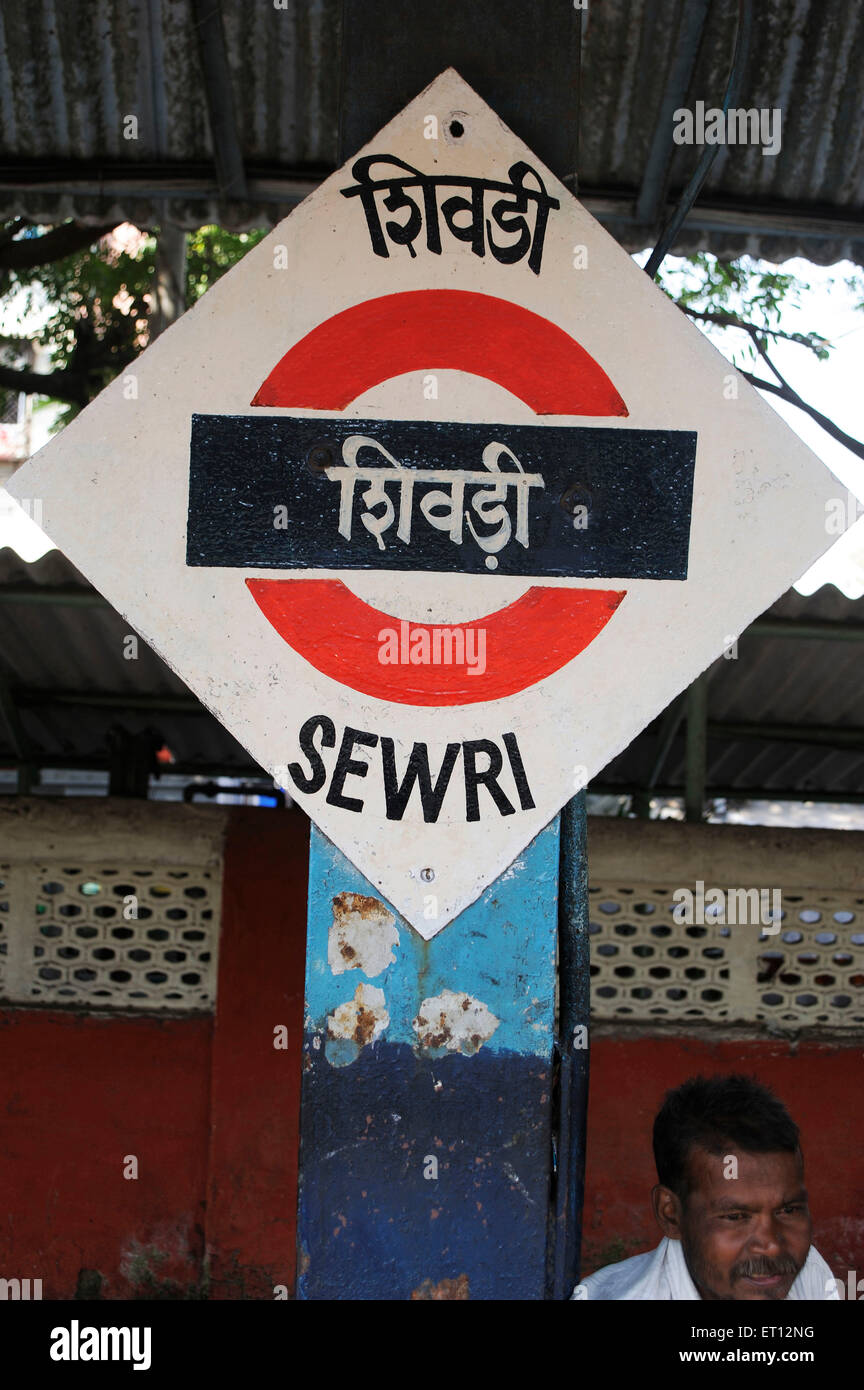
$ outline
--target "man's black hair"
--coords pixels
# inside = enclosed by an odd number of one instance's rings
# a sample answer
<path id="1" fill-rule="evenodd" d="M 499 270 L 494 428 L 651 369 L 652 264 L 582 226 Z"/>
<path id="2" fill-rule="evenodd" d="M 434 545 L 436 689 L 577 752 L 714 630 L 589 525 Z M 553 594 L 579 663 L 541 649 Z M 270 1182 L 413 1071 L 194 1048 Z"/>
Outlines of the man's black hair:
<path id="1" fill-rule="evenodd" d="M 688 1164 L 691 1148 L 698 1146 L 713 1154 L 725 1154 L 732 1146 L 746 1153 L 795 1152 L 800 1149 L 799 1130 L 781 1101 L 764 1085 L 752 1077 L 734 1074 L 710 1078 L 692 1077 L 666 1095 L 653 1125 L 653 1148 L 659 1182 L 683 1200 L 689 1192 Z"/>

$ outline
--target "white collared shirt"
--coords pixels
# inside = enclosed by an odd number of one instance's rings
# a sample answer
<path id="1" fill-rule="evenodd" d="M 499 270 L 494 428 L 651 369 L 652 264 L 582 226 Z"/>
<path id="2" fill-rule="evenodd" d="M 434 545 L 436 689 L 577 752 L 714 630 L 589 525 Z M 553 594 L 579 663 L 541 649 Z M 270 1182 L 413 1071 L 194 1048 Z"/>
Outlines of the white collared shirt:
<path id="1" fill-rule="evenodd" d="M 680 1241 L 664 1237 L 655 1249 L 603 1268 L 584 1279 L 571 1296 L 571 1300 L 701 1300 L 687 1267 Z M 806 1259 L 787 1295 L 788 1300 L 839 1301 L 839 1294 L 830 1268 L 812 1244 Z"/>

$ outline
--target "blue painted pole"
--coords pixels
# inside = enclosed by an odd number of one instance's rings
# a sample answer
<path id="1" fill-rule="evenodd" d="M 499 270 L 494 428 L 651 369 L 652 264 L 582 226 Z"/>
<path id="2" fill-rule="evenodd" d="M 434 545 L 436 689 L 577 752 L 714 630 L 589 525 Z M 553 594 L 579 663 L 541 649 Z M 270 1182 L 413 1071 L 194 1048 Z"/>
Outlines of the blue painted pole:
<path id="1" fill-rule="evenodd" d="M 556 817 L 481 898 L 428 943 L 376 896 L 374 888 L 315 827 L 311 833 L 298 1229 L 299 1299 L 542 1299 L 548 1296 L 548 1245 L 552 1171 L 555 974 L 560 836 Z"/>

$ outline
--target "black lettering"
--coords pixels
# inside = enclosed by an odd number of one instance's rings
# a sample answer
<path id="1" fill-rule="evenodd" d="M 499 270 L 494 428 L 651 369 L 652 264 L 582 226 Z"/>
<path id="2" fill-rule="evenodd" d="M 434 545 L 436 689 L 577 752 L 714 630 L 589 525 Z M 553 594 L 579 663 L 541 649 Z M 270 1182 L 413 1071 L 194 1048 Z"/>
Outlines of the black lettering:
<path id="1" fill-rule="evenodd" d="M 508 754 L 516 787 L 520 801 L 521 809 L 526 810 L 535 808 L 535 803 L 528 782 L 515 733 L 509 732 L 502 735 L 503 741 Z"/>
<path id="2" fill-rule="evenodd" d="M 478 786 L 482 784 L 486 786 L 502 816 L 516 813 L 515 809 L 498 785 L 497 778 L 503 766 L 503 759 L 497 744 L 489 740 L 481 739 L 463 742 L 466 807 L 466 821 L 473 822 L 480 820 L 479 801 L 477 791 Z M 479 772 L 476 766 L 476 757 L 477 753 L 485 753 L 489 758 L 489 767 Z"/>
<path id="3" fill-rule="evenodd" d="M 381 745 L 386 811 L 388 820 L 401 820 L 415 784 L 419 785 L 424 821 L 431 824 L 437 821 L 460 748 L 459 743 L 448 743 L 437 778 L 433 784 L 431 779 L 427 746 L 424 742 L 414 744 L 402 782 L 398 782 L 394 752 L 394 739 L 382 737 L 380 741 Z"/>
<path id="4" fill-rule="evenodd" d="M 378 744 L 378 736 L 346 726 L 344 732 L 326 801 L 330 805 L 356 812 L 362 812 L 364 802 L 357 798 L 347 797 L 342 794 L 346 777 L 350 775 L 365 777 L 368 771 L 368 764 L 351 757 L 355 745 L 373 748 Z"/>
<path id="5" fill-rule="evenodd" d="M 333 722 L 325 716 L 314 716 L 306 721 L 300 729 L 298 740 L 301 750 L 308 759 L 312 772 L 307 775 L 299 763 L 288 764 L 287 770 L 298 788 L 302 791 L 309 793 L 317 792 L 324 786 L 326 779 L 326 770 L 324 762 L 314 744 L 314 737 L 317 729 L 321 729 L 321 746 L 331 748 L 335 746 L 335 728 Z"/>

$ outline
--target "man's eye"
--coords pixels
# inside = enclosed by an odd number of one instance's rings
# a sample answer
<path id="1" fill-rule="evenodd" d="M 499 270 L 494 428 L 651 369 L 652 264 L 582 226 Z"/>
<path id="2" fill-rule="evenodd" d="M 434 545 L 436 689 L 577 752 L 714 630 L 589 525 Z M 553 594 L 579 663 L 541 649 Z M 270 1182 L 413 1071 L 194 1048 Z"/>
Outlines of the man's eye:
<path id="1" fill-rule="evenodd" d="M 796 1214 L 804 1211 L 804 1204 L 789 1204 L 780 1209 L 784 1214 Z"/>
<path id="2" fill-rule="evenodd" d="M 734 1213 L 728 1213 L 724 1214 L 724 1219 L 731 1221 L 736 1221 L 745 1220 L 747 1215 L 746 1213 L 736 1212 Z"/>

